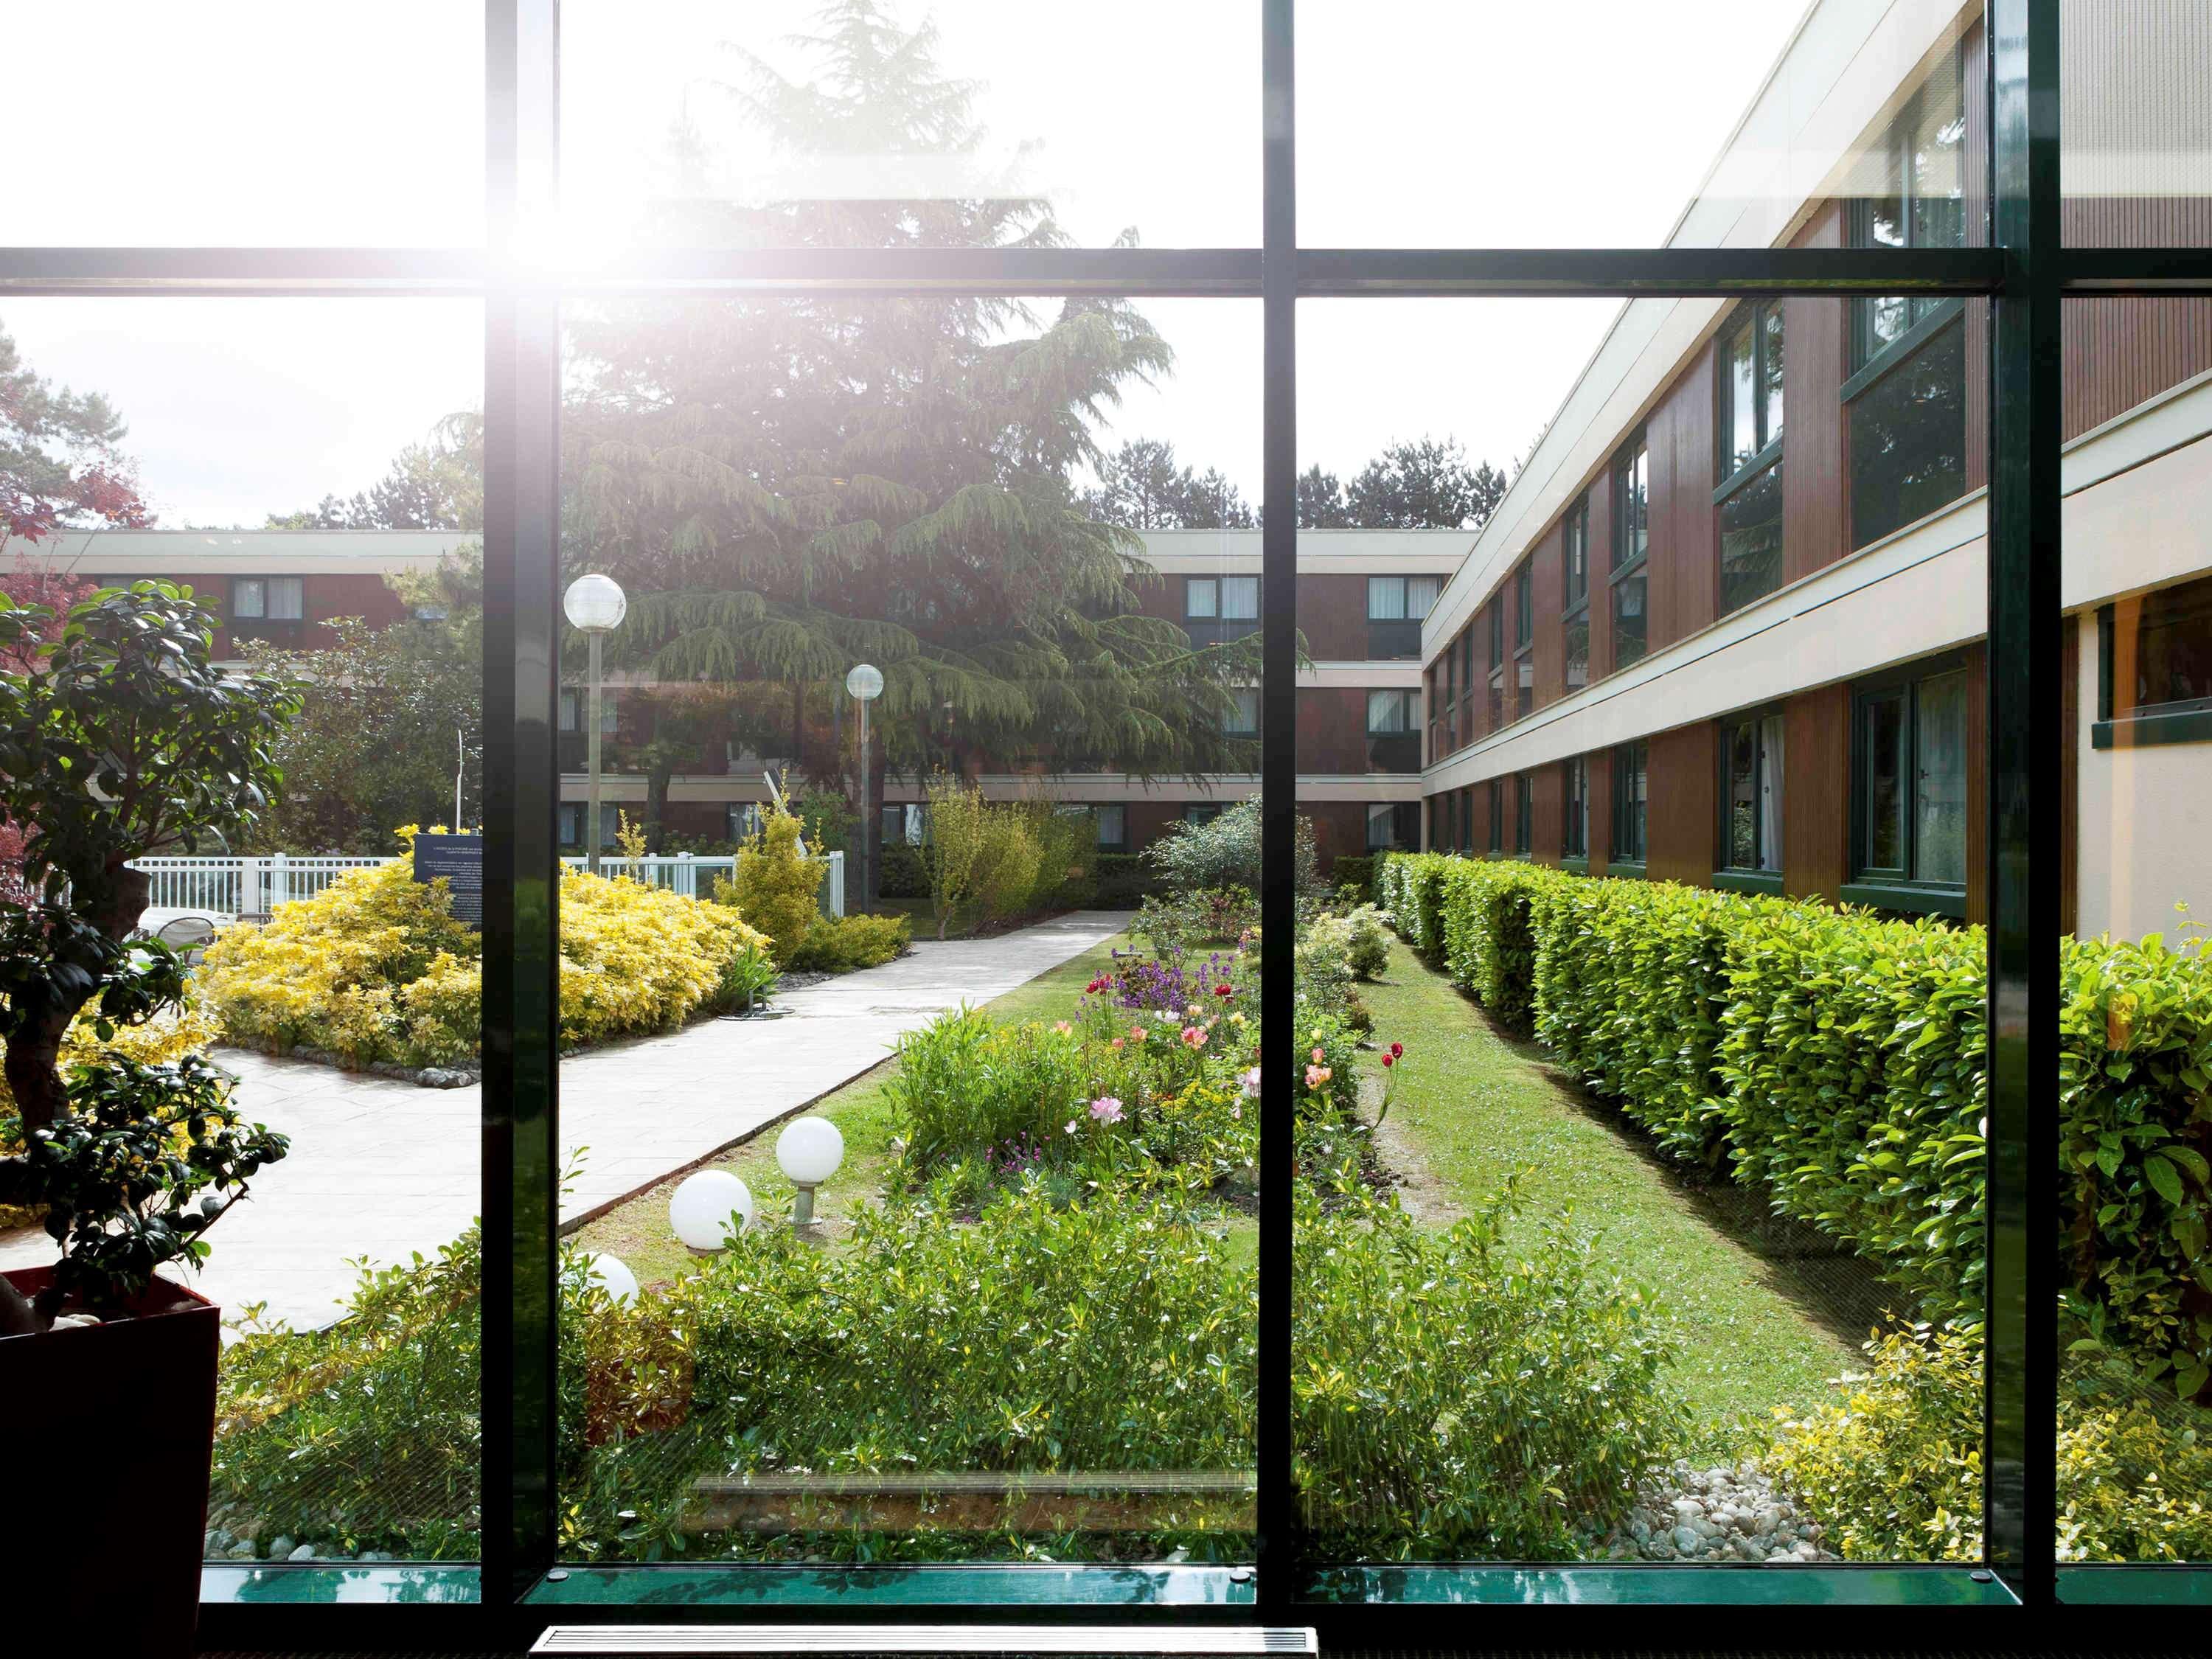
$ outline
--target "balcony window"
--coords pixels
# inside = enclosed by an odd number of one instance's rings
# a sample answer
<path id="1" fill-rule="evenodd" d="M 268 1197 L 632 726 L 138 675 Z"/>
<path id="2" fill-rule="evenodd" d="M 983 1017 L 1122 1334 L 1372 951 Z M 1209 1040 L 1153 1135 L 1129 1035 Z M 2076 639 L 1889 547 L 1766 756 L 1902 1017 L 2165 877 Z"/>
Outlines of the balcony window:
<path id="1" fill-rule="evenodd" d="M 1781 872 L 1783 717 L 1771 713 L 1724 720 L 1720 729 L 1723 775 L 1721 842 L 1721 870 L 1734 875 L 1778 875 Z"/>
<path id="2" fill-rule="evenodd" d="M 2212 739 L 2212 576 L 2157 591 L 2104 608 L 2099 612 L 2100 704 L 2092 740 L 2098 749 Z"/>
<path id="3" fill-rule="evenodd" d="M 1645 861 L 1648 793 L 1648 745 L 1643 739 L 1617 747 L 1613 750 L 1612 833 L 1608 862 L 1641 866 Z"/>
<path id="4" fill-rule="evenodd" d="M 1221 579 L 1217 577 L 1187 577 L 1184 585 L 1184 617 L 1190 620 L 1218 620 L 1221 616 Z"/>

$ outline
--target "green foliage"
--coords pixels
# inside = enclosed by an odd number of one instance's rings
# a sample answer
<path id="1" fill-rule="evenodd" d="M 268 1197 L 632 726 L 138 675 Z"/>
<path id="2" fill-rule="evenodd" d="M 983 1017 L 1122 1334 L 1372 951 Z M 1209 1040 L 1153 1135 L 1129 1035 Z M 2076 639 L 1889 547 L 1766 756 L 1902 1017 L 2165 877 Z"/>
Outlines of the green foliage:
<path id="1" fill-rule="evenodd" d="M 779 805 L 763 815 L 758 832 L 737 855 L 734 881 L 718 881 L 712 890 L 716 902 L 733 904 L 747 922 L 768 936 L 778 962 L 787 967 L 820 916 L 818 895 L 828 861 L 811 852 L 800 853 L 801 820 Z"/>
<path id="2" fill-rule="evenodd" d="M 1567 1065 L 1674 1152 L 1765 1190 L 1781 1212 L 1850 1243 L 1910 1294 L 1924 1318 L 1974 1325 L 1983 1300 L 1986 948 L 1980 929 L 1651 883 L 1595 880 L 1541 867 L 1424 854 L 1391 854 L 1378 879 L 1395 927 L 1496 1011 L 1507 1014 L 1531 996 L 1536 1032 Z M 2174 951 L 2155 936 L 2137 943 L 2068 939 L 2062 951 L 2062 1192 L 2058 1242 L 2078 1352 L 2109 1351 L 2195 1399 L 2212 1387 L 2212 1298 L 2207 1299 L 2208 1079 L 2212 1079 L 2212 966 L 2196 946 Z M 1523 973 L 1522 915 L 1534 961 Z"/>
<path id="3" fill-rule="evenodd" d="M 1234 941 L 1259 923 L 1259 902 L 1252 890 L 1239 884 L 1224 887 L 1176 890 L 1164 895 L 1147 895 L 1128 930 L 1158 952 L 1167 954 L 1210 944 Z"/>
<path id="4" fill-rule="evenodd" d="M 930 836 L 925 849 L 933 909 L 942 940 L 954 916 L 965 906 L 978 905 L 988 918 L 1001 919 L 1024 912 L 1038 886 L 1042 854 L 1028 811 L 1019 805 L 991 803 L 948 774 L 939 774 L 929 786 Z"/>
<path id="5" fill-rule="evenodd" d="M 878 966 L 903 954 L 911 945 L 911 925 L 908 917 L 853 914 L 841 918 L 821 917 L 810 927 L 785 966 L 791 970 L 842 973 Z"/>
<path id="6" fill-rule="evenodd" d="M 902 842 L 886 842 L 881 848 L 882 866 L 878 878 L 878 890 L 884 898 L 918 898 L 930 896 L 930 872 L 922 850 Z"/>
<path id="7" fill-rule="evenodd" d="M 1923 1330 L 1881 1336 L 1867 1344 L 1868 1370 L 1838 1379 L 1836 1398 L 1800 1416 L 1782 1415 L 1768 1466 L 1828 1527 L 1827 1544 L 1850 1560 L 1979 1560 L 1982 1553 L 1983 1358 L 1979 1340 L 1969 1334 Z M 2212 1487 L 2212 1443 L 2137 1401 L 2070 1384 L 2061 1388 L 2057 1452 L 2058 1558 L 2076 1562 L 2201 1562 L 2212 1556 L 2212 1511 L 2202 1496 Z"/>
<path id="8" fill-rule="evenodd" d="M 1100 854 L 1096 857 L 1097 884 L 1091 902 L 1104 908 L 1134 908 L 1146 898 L 1161 891 L 1162 879 L 1142 854 Z"/>
<path id="9" fill-rule="evenodd" d="M 719 1007 L 734 1010 L 749 1010 L 772 990 L 781 976 L 771 951 L 764 945 L 749 945 L 733 954 L 725 966 L 715 1000 Z"/>
<path id="10" fill-rule="evenodd" d="M 1037 874 L 1023 909 L 1032 911 L 1083 907 L 1091 902 L 1096 893 L 1097 825 L 1094 816 L 1086 810 L 1063 811 L 1048 799 L 1041 797 L 1023 801 L 1021 811 L 1038 849 Z"/>
<path id="11" fill-rule="evenodd" d="M 276 1534 L 313 1539 L 345 1549 L 380 1548 L 415 1559 L 474 1559 L 477 1553 L 480 1237 L 473 1228 L 433 1258 L 376 1270 L 364 1266 L 342 1320 L 319 1331 L 301 1332 L 248 1320 L 239 1339 L 224 1348 L 218 1376 L 217 1432 L 210 1490 L 210 1522 L 253 1537 L 262 1554 Z"/>
<path id="12" fill-rule="evenodd" d="M 0 1206 L 47 1206 L 47 1229 L 66 1245 L 55 1279 L 33 1306 L 10 1288 L 0 1293 L 0 1335 L 46 1327 L 73 1290 L 111 1305 L 129 1300 L 163 1261 L 204 1253 L 197 1234 L 258 1168 L 284 1155 L 283 1139 L 229 1116 L 221 1085 L 192 1062 L 145 1066 L 117 1056 L 61 1073 L 59 1057 L 79 1012 L 89 1010 L 100 1042 L 182 1005 L 183 967 L 165 947 L 127 945 L 145 905 L 149 880 L 126 861 L 160 848 L 188 847 L 216 825 L 251 825 L 283 782 L 273 744 L 299 706 L 294 693 L 261 677 L 228 677 L 210 662 L 215 621 L 183 587 L 145 582 L 94 592 L 58 617 L 51 606 L 0 602 L 0 822 L 23 832 L 20 872 L 0 889 L 0 1036 L 22 1152 L 0 1160 Z M 185 1200 L 215 1187 L 195 1215 Z"/>
<path id="13" fill-rule="evenodd" d="M 1242 886 L 1256 890 L 1261 884 L 1262 867 L 1262 823 L 1260 801 L 1252 799 L 1233 804 L 1209 820 L 1180 822 L 1145 848 L 1141 855 L 1151 862 L 1169 892 Z M 1293 872 L 1297 891 L 1308 895 L 1316 890 L 1316 855 L 1312 821 L 1300 815 L 1296 822 Z"/>
<path id="14" fill-rule="evenodd" d="M 276 740 L 275 752 L 287 780 L 286 793 L 240 847 L 265 851 L 380 853 L 394 823 L 442 822 L 453 813 L 457 774 L 462 785 L 462 823 L 475 823 L 481 807 L 483 658 L 480 559 L 473 554 L 443 562 L 434 578 L 410 578 L 419 586 L 413 601 L 422 613 L 379 629 L 352 617 L 315 624 L 313 648 L 287 649 L 266 641 L 246 641 L 241 652 L 255 672 L 297 689 L 301 709 Z"/>
<path id="15" fill-rule="evenodd" d="M 1382 913 L 1374 905 L 1362 902 L 1345 917 L 1351 931 L 1349 963 L 1354 978 L 1369 982 L 1377 979 L 1387 970 L 1389 957 L 1388 928 Z"/>
<path id="16" fill-rule="evenodd" d="M 1376 896 L 1376 882 L 1381 862 L 1379 856 L 1340 854 L 1334 860 L 1332 870 L 1332 880 L 1340 895 L 1348 890 L 1356 896 L 1355 902 L 1370 902 Z"/>
<path id="17" fill-rule="evenodd" d="M 1410 1548 L 1426 1559 L 1574 1559 L 1622 1503 L 1643 1470 L 1666 1455 L 1686 1427 L 1686 1413 L 1664 1376 L 1674 1351 L 1665 1316 L 1644 1291 L 1621 1278 L 1589 1235 L 1562 1217 L 1546 1225 L 1536 1244 L 1506 1240 L 1516 1203 L 1511 1188 L 1443 1233 L 1425 1231 L 1394 1203 L 1342 1189 L 1333 1209 L 1311 1183 L 1299 1184 L 1292 1299 L 1299 1363 L 1293 1371 L 1297 1476 L 1305 1519 L 1333 1559 L 1401 1559 Z"/>

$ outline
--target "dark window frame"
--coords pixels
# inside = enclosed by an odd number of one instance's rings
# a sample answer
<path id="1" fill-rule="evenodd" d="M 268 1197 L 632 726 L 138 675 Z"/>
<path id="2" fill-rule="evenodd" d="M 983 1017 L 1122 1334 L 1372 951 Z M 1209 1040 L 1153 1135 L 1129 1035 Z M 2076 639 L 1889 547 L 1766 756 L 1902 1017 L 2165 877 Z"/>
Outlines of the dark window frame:
<path id="1" fill-rule="evenodd" d="M 1609 469 L 1613 510 L 1607 587 L 1610 621 L 1608 672 L 1618 672 L 1650 655 L 1650 473 L 1648 428 L 1641 426 L 1616 450 Z M 1622 658 L 1620 596 L 1626 582 L 1640 577 L 1644 582 L 1643 641 L 1634 657 Z M 1637 492 L 1631 477 L 1641 471 L 1641 508 L 1634 516 L 1627 510 Z M 1634 544 L 1637 529 L 1641 528 L 1641 545 Z"/>
<path id="2" fill-rule="evenodd" d="M 1562 797 L 1561 836 L 1561 856 L 1564 863 L 1578 863 L 1586 869 L 1589 854 L 1589 769 L 1587 755 L 1577 755 L 1559 763 Z"/>
<path id="3" fill-rule="evenodd" d="M 1527 859 L 1533 854 L 1533 775 L 1524 772 L 1514 775 L 1514 854 L 1517 858 Z"/>
<path id="4" fill-rule="evenodd" d="M 2093 749 L 2104 750 L 2155 746 L 2185 743 L 2212 742 L 2212 696 L 2145 703 L 2129 701 L 2124 708 L 2117 687 L 2118 605 L 2107 603 L 2097 611 L 2098 685 L 2096 714 L 2091 732 Z M 2212 577 L 2199 577 L 2158 592 L 2203 586 L 2212 599 Z M 2129 603 L 2139 605 L 2151 595 L 2143 593 Z"/>
<path id="5" fill-rule="evenodd" d="M 1590 678 L 1589 573 L 1589 494 L 1586 488 L 1561 520 L 1562 611 L 1562 679 L 1565 694 L 1571 695 L 1589 684 Z M 1580 684 L 1577 680 L 1577 659 L 1571 647 L 1579 629 L 1581 640 Z"/>
<path id="6" fill-rule="evenodd" d="M 1962 832 L 1960 881 L 1954 883 L 1931 881 L 1913 873 L 1922 866 L 1912 783 L 1918 773 L 1918 688 L 1930 680 L 1966 673 L 1969 721 L 1974 695 L 1969 653 L 1954 650 L 1855 681 L 1851 687 L 1848 863 L 1849 876 L 1838 894 L 1844 901 L 1883 909 L 1962 918 L 1966 913 L 1974 832 L 1970 810 Z M 1872 835 L 1869 713 L 1876 703 L 1900 702 L 1898 830 L 1902 864 L 1876 867 L 1869 862 Z M 1961 772 L 1971 784 L 1972 769 L 1970 748 Z"/>
<path id="7" fill-rule="evenodd" d="M 1504 851 L 1504 779 L 1493 778 L 1488 781 L 1487 817 L 1487 853 L 1493 858 L 1500 856 Z"/>
<path id="8" fill-rule="evenodd" d="M 1648 739 L 1641 738 L 1613 746 L 1610 752 L 1611 781 L 1607 869 L 1622 868 L 1630 874 L 1643 871 L 1648 861 L 1650 763 Z M 1632 817 L 1638 804 L 1627 785 L 1632 774 L 1640 772 L 1644 783 L 1642 816 Z M 1634 851 L 1625 850 L 1632 841 Z M 1631 766 L 1632 757 L 1641 764 Z M 1628 834 L 1632 823 L 1634 835 Z"/>
<path id="9" fill-rule="evenodd" d="M 1759 846 L 1754 859 L 1771 857 L 1772 862 L 1741 866 L 1734 861 L 1731 787 L 1733 738 L 1735 732 L 1747 727 L 1753 732 L 1754 795 L 1771 763 L 1764 742 L 1763 722 L 1785 715 L 1784 705 L 1771 703 L 1725 715 L 1717 721 L 1716 848 L 1713 866 L 1713 885 L 1735 890 L 1778 893 L 1784 890 L 1788 805 L 1785 774 L 1776 781 L 1781 793 L 1779 844 L 1772 848 Z M 1755 833 L 1763 840 L 1763 830 L 1754 815 Z M 1786 739 L 1782 764 L 1787 769 Z"/>

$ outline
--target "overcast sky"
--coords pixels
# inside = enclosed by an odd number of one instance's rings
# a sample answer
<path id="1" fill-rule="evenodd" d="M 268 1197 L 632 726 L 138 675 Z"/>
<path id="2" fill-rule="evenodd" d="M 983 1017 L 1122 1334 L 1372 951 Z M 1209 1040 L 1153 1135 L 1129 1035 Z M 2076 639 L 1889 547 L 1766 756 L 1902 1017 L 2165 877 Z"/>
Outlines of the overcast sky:
<path id="1" fill-rule="evenodd" d="M 0 6 L 0 61 L 99 64 L 99 73 L 15 76 L 9 97 L 17 160 L 0 189 L 10 243 L 464 246 L 483 236 L 481 9 L 464 0 L 382 0 L 374 8 L 265 0 L 77 0 L 69 7 Z M 1540 7 L 1474 0 L 1307 0 L 1299 11 L 1301 240 L 1306 246 L 1639 246 L 1663 240 L 1797 24 L 1798 0 L 1590 0 Z M 131 425 L 128 447 L 163 525 L 245 523 L 365 487 L 443 414 L 481 404 L 480 311 L 463 301 L 0 300 L 0 324 L 42 374 L 111 398 Z M 905 180 L 909 191 L 1017 173 L 1087 245 L 1133 228 L 1146 246 L 1253 245 L 1259 233 L 1257 0 L 1121 0 L 1108 8 L 1023 0 L 901 0 L 904 18 L 935 17 L 945 69 L 975 81 L 989 141 L 972 161 Z M 702 127 L 727 189 L 838 191 L 875 173 L 766 155 L 719 88 L 742 72 L 730 41 L 787 64 L 806 0 L 568 0 L 564 9 L 562 258 L 602 258 L 663 181 L 664 135 L 679 112 Z M 1300 456 L 1348 473 L 1392 438 L 1451 434 L 1502 465 L 1553 411 L 1618 307 L 1612 301 L 1308 301 L 1300 310 Z M 1179 354 L 1172 378 L 1130 394 L 1105 437 L 1161 436 L 1258 495 L 1260 318 L 1256 302 L 1180 301 L 1145 307 Z"/>

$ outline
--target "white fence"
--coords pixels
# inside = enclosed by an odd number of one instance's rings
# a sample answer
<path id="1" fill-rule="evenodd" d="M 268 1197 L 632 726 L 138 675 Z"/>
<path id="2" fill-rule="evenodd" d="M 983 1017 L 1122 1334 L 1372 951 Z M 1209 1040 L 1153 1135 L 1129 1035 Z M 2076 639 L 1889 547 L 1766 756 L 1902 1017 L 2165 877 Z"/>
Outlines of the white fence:
<path id="1" fill-rule="evenodd" d="M 392 860 L 362 856 L 297 856 L 276 854 L 259 857 L 150 857 L 132 860 L 131 866 L 150 878 L 148 909 L 216 916 L 266 915 L 280 904 L 316 895 L 349 871 L 382 866 Z M 602 857 L 601 873 L 635 878 L 694 899 L 709 896 L 714 878 L 734 874 L 735 856 L 681 854 L 634 860 Z M 844 854 L 831 852 L 819 897 L 825 915 L 845 915 Z M 580 868 L 586 860 L 579 855 L 562 861 Z"/>

